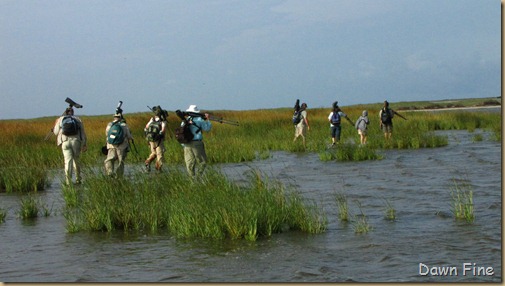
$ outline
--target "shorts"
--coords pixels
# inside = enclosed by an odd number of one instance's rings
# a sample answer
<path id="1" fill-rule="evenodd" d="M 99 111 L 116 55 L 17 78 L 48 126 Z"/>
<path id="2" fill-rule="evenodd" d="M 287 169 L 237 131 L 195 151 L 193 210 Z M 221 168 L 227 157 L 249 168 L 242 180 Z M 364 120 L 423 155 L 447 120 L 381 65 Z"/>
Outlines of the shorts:
<path id="1" fill-rule="evenodd" d="M 367 130 L 364 130 L 358 129 L 358 134 L 361 135 L 366 136 L 367 134 Z"/>
<path id="2" fill-rule="evenodd" d="M 382 124 L 382 129 L 384 133 L 392 133 L 393 129 L 393 127 L 392 123 L 390 124 Z"/>
<path id="3" fill-rule="evenodd" d="M 340 140 L 341 130 L 341 126 L 339 125 L 335 125 L 331 126 L 331 137 L 333 138 L 337 138 L 335 139 Z"/>

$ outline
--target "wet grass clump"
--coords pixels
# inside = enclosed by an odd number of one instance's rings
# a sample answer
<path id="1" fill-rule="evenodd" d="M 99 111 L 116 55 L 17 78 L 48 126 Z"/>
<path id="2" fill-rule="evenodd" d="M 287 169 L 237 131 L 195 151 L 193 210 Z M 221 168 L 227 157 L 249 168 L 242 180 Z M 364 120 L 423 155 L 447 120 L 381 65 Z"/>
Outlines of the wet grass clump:
<path id="1" fill-rule="evenodd" d="M 279 183 L 269 181 L 257 172 L 252 172 L 247 186 L 240 186 L 231 182 L 222 174 L 210 168 L 201 180 L 193 181 L 184 171 L 174 168 L 165 173 L 157 175 L 140 173 L 121 180 L 113 179 L 97 174 L 88 179 L 75 190 L 67 189 L 65 197 L 67 205 L 64 214 L 67 220 L 67 231 L 74 232 L 84 230 L 101 231 L 130 230 L 156 232 L 162 229 L 166 229 L 175 236 L 181 238 L 244 239 L 253 241 L 262 236 L 267 236 L 289 230 L 294 230 L 311 233 L 320 233 L 325 231 L 327 223 L 325 216 L 317 204 L 305 202 L 299 194 L 292 190 L 287 189 Z"/>
<path id="2" fill-rule="evenodd" d="M 338 217 L 340 221 L 344 221 L 345 222 L 349 221 L 349 210 L 347 198 L 344 194 L 340 193 L 338 193 L 335 197 L 338 209 Z"/>
<path id="3" fill-rule="evenodd" d="M 361 204 L 359 201 L 355 201 L 358 207 L 360 213 L 356 215 L 352 216 L 354 217 L 351 223 L 356 234 L 363 234 L 367 233 L 372 230 L 372 228 L 369 222 L 368 218 L 365 214 L 362 209 Z"/>
<path id="4" fill-rule="evenodd" d="M 392 221 L 396 220 L 396 210 L 393 205 L 389 200 L 385 199 L 384 200 L 386 205 L 385 208 L 384 212 L 385 216 L 385 219 L 388 220 Z"/>
<path id="5" fill-rule="evenodd" d="M 2 208 L 0 208 L 0 223 L 6 222 L 5 221 L 7 215 L 7 211 Z"/>
<path id="6" fill-rule="evenodd" d="M 452 202 L 451 203 L 451 211 L 455 217 L 456 220 L 463 220 L 469 223 L 473 223 L 475 219 L 473 199 L 473 191 L 470 185 L 464 183 L 459 185 L 455 179 L 454 185 L 451 189 Z"/>

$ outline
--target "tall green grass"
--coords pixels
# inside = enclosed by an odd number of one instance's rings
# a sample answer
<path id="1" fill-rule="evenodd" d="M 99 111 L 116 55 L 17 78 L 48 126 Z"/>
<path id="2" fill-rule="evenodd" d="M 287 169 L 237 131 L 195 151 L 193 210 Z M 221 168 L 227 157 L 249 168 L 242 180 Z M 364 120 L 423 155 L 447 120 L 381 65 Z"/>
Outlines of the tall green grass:
<path id="1" fill-rule="evenodd" d="M 78 191 L 79 195 L 74 195 L 71 190 L 66 190 L 70 195 L 65 196 L 67 203 L 65 214 L 67 221 L 67 231 L 74 232 L 82 230 L 110 231 L 117 230 L 130 230 L 156 232 L 162 229 L 168 229 L 174 236 L 183 238 L 200 237 L 218 239 L 240 239 L 255 240 L 261 236 L 267 236 L 290 229 L 311 233 L 319 233 L 325 231 L 327 223 L 324 213 L 313 203 L 307 203 L 294 190 L 289 190 L 278 182 L 271 182 L 257 172 L 251 175 L 248 186 L 239 186 L 227 179 L 223 174 L 211 169 L 207 171 L 204 180 L 194 181 L 182 170 L 172 167 L 167 173 L 158 175 L 152 174 L 138 173 L 122 180 L 113 180 L 100 174 L 96 174 L 85 181 Z"/>
<path id="2" fill-rule="evenodd" d="M 475 219 L 473 197 L 473 190 L 468 183 L 459 184 L 454 179 L 454 184 L 451 190 L 452 201 L 451 204 L 451 211 L 454 215 L 457 220 L 463 220 L 469 223 L 473 223 Z"/>
<path id="3" fill-rule="evenodd" d="M 493 140 L 501 141 L 501 114 L 497 113 L 462 111 L 432 112 L 418 112 L 400 111 L 409 120 L 395 119 L 392 141 L 385 141 L 379 126 L 378 112 L 381 107 L 377 104 L 342 107 L 354 122 L 365 108 L 369 111 L 370 122 L 368 143 L 365 148 L 357 149 L 359 136 L 355 128 L 345 120 L 342 124 L 341 148 L 337 150 L 326 150 L 331 141 L 328 119 L 329 108 L 307 109 L 311 127 L 307 135 L 307 149 L 299 142 L 293 143 L 294 127 L 291 122 L 292 108 L 284 108 L 265 110 L 233 111 L 210 111 L 216 116 L 239 121 L 241 126 L 233 126 L 213 121 L 212 131 L 204 133 L 204 137 L 209 163 L 234 163 L 266 158 L 274 151 L 303 152 L 313 152 L 319 154 L 320 160 L 374 160 L 382 158 L 378 150 L 385 149 L 409 149 L 441 147 L 449 144 L 446 136 L 435 135 L 434 131 L 456 129 L 472 131 L 479 127 L 494 133 Z M 56 147 L 54 134 L 47 142 L 43 139 L 54 125 L 55 116 L 28 120 L 0 120 L 0 191 L 15 192 L 27 192 L 44 189 L 50 181 L 50 171 L 63 168 L 63 159 L 61 148 Z M 105 143 L 105 128 L 108 122 L 112 120 L 112 116 L 82 116 L 88 139 L 88 151 L 80 155 L 83 167 L 102 166 L 105 158 L 101 153 L 101 148 Z M 141 165 L 150 153 L 143 131 L 152 114 L 145 112 L 124 115 L 135 139 L 135 146 L 128 155 L 127 162 Z M 174 138 L 174 130 L 181 122 L 172 112 L 168 120 L 168 132 L 165 143 L 166 151 L 166 165 L 179 165 L 184 163 L 182 147 Z"/>

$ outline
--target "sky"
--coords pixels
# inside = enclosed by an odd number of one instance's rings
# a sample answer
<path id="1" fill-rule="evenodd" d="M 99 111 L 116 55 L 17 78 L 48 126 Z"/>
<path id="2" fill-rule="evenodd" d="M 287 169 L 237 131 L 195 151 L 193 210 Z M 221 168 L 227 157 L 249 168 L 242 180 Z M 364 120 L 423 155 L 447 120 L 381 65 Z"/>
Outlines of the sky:
<path id="1" fill-rule="evenodd" d="M 495 0 L 197 0 L 0 0 L 0 119 L 21 119 L 60 115 L 68 105 L 64 100 L 68 97 L 84 106 L 76 111 L 76 115 L 96 115 L 113 114 L 118 102 L 123 101 L 123 114 L 148 111 L 147 106 L 159 105 L 169 111 L 184 110 L 193 103 L 203 110 L 247 110 L 292 107 L 297 99 L 308 104 L 308 108 L 329 107 L 336 100 L 340 106 L 388 101 L 394 109 L 394 101 L 409 101 L 496 97 L 501 95 L 501 1 Z"/>

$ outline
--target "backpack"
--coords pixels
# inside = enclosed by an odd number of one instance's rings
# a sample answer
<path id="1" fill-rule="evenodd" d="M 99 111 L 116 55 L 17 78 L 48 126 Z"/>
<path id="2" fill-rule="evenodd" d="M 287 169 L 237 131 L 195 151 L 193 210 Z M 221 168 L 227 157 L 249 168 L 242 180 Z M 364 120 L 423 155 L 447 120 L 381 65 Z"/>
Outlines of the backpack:
<path id="1" fill-rule="evenodd" d="M 381 122 L 384 124 L 391 123 L 391 118 L 392 118 L 390 109 L 386 108 L 387 109 L 382 109 L 381 118 Z"/>
<path id="2" fill-rule="evenodd" d="M 72 116 L 66 116 L 62 119 L 61 124 L 62 134 L 63 134 L 67 136 L 77 135 L 78 134 L 79 126 L 79 122 Z"/>
<path id="3" fill-rule="evenodd" d="M 175 131 L 175 137 L 179 143 L 183 143 L 182 144 L 191 142 L 192 141 L 194 136 L 190 129 L 190 124 L 189 124 L 186 122 L 183 123 L 182 126 L 176 128 Z"/>
<path id="4" fill-rule="evenodd" d="M 121 126 L 121 121 L 115 121 L 117 122 L 113 122 L 107 134 L 107 141 L 109 144 L 116 145 L 123 143 L 125 135 L 124 134 L 123 128 Z"/>
<path id="5" fill-rule="evenodd" d="M 339 125 L 341 121 L 341 117 L 338 111 L 334 111 L 332 117 L 331 116 L 331 121 L 332 125 Z"/>
<path id="6" fill-rule="evenodd" d="M 147 141 L 152 142 L 156 142 L 162 139 L 162 135 L 160 133 L 162 129 L 162 125 L 161 121 L 155 121 L 153 120 L 149 125 L 147 128 L 146 133 L 146 137 Z"/>
<path id="7" fill-rule="evenodd" d="M 294 125 L 296 125 L 300 123 L 302 119 L 302 110 L 299 110 L 294 112 L 292 120 Z"/>

